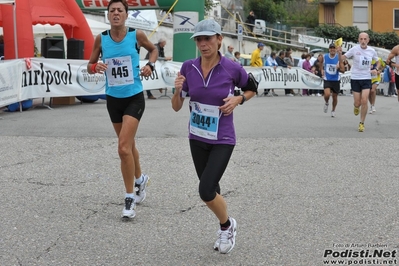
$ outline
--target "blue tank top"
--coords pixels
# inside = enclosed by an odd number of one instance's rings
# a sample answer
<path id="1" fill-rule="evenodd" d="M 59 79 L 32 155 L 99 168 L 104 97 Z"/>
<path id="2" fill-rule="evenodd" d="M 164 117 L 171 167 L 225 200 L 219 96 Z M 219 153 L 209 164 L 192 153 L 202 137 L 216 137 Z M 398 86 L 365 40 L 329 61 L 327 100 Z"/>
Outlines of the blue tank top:
<path id="1" fill-rule="evenodd" d="M 324 57 L 324 65 L 325 79 L 329 81 L 339 81 L 339 71 L 337 65 L 339 61 L 338 56 L 338 54 L 336 54 L 334 58 L 330 58 L 329 54 L 325 54 Z"/>
<path id="2" fill-rule="evenodd" d="M 108 65 L 106 73 L 106 86 L 105 93 L 113 97 L 120 98 L 126 98 L 137 94 L 143 91 L 142 83 L 140 77 L 140 68 L 139 64 L 140 60 L 139 55 L 140 48 L 138 46 L 136 36 L 136 30 L 128 27 L 128 32 L 122 41 L 116 42 L 111 38 L 109 30 L 102 32 L 101 36 L 102 56 L 102 61 Z"/>

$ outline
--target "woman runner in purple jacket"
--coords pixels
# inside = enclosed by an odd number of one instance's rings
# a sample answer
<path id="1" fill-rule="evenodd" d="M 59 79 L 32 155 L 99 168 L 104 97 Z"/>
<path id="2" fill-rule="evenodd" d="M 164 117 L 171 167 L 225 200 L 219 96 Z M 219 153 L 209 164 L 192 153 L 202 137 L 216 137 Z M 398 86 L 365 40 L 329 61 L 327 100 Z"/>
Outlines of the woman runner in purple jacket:
<path id="1" fill-rule="evenodd" d="M 182 108 L 184 100 L 189 92 L 190 97 L 189 108 L 190 114 L 189 127 L 189 140 L 191 153 L 196 171 L 199 179 L 199 193 L 201 198 L 219 219 L 220 225 L 218 236 L 213 248 L 221 253 L 228 253 L 234 248 L 237 225 L 236 220 L 228 215 L 226 202 L 220 193 L 219 182 L 226 168 L 236 143 L 235 131 L 233 121 L 233 110 L 239 105 L 253 97 L 257 90 L 257 82 L 240 65 L 222 56 L 219 50 L 223 39 L 220 25 L 212 19 L 208 19 L 199 22 L 194 29 L 193 38 L 201 55 L 199 58 L 188 60 L 184 62 L 175 81 L 175 92 L 171 100 L 173 110 L 178 111 Z M 238 96 L 234 96 L 234 87 L 239 87 L 244 93 Z"/>

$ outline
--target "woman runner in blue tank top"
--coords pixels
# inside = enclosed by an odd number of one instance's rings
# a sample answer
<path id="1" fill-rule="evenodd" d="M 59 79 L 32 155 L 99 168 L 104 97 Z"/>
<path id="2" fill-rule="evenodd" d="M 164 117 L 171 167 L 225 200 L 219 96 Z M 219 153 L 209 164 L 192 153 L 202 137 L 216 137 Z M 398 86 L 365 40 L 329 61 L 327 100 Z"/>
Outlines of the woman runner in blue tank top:
<path id="1" fill-rule="evenodd" d="M 143 31 L 129 28 L 125 26 L 125 22 L 128 16 L 128 5 L 126 0 L 110 0 L 108 6 L 108 18 L 111 25 L 111 29 L 100 34 L 96 38 L 90 59 L 87 68 L 88 74 L 105 73 L 106 79 L 106 83 L 107 109 L 115 131 L 118 137 L 118 151 L 121 162 L 121 170 L 126 191 L 125 198 L 125 205 L 122 214 L 123 218 L 135 218 L 135 204 L 143 201 L 146 197 L 146 193 L 145 189 L 148 183 L 149 177 L 141 173 L 141 169 L 139 161 L 139 154 L 135 144 L 135 135 L 137 131 L 139 123 L 145 108 L 145 104 L 140 76 L 149 77 L 153 72 L 158 55 L 156 47 L 148 39 Z M 148 63 L 140 69 L 139 62 L 139 53 L 140 47 L 144 47 L 150 54 Z M 99 62 L 100 53 L 102 61 Z"/>

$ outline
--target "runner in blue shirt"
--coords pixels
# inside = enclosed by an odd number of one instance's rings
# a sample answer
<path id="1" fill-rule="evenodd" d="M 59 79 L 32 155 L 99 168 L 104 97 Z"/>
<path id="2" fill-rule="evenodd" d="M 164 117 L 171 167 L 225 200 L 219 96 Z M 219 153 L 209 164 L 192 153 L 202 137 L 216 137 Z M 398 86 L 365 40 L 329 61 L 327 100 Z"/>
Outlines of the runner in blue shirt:
<path id="1" fill-rule="evenodd" d="M 105 72 L 106 80 L 106 91 L 107 109 L 115 131 L 118 137 L 118 151 L 121 162 L 121 170 L 126 191 L 124 208 L 122 212 L 122 218 L 135 218 L 135 204 L 143 201 L 146 197 L 146 193 L 145 189 L 148 183 L 149 177 L 141 173 L 141 169 L 139 161 L 139 154 L 135 142 L 135 135 L 138 129 L 139 122 L 143 114 L 145 106 L 141 76 L 147 77 L 151 75 L 154 69 L 158 54 L 156 47 L 150 42 L 143 31 L 126 27 L 125 22 L 128 16 L 128 5 L 126 0 L 111 0 L 108 5 L 108 18 L 111 25 L 111 29 L 103 32 L 96 37 L 92 53 L 87 68 L 88 73 L 92 74 Z M 140 68 L 139 63 L 139 53 L 140 47 L 144 47 L 150 54 L 149 61 L 144 67 Z M 100 53 L 102 61 L 99 62 Z"/>
<path id="2" fill-rule="evenodd" d="M 334 43 L 329 44 L 329 53 L 324 55 L 323 65 L 322 72 L 324 79 L 324 98 L 325 102 L 324 107 L 324 113 L 327 113 L 328 109 L 330 96 L 332 91 L 332 106 L 331 117 L 335 117 L 335 110 L 337 105 L 338 99 L 338 95 L 340 91 L 340 79 L 339 72 L 345 72 L 341 57 L 342 57 L 342 47 L 336 47 Z"/>

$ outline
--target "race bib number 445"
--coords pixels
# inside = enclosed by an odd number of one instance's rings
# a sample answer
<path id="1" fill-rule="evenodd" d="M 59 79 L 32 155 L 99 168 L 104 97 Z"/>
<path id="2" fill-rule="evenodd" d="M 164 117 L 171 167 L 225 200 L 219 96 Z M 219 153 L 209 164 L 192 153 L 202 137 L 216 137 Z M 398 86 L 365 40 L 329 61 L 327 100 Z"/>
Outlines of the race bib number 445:
<path id="1" fill-rule="evenodd" d="M 108 84 L 109 87 L 134 84 L 134 78 L 132 65 L 131 58 L 130 56 L 126 56 L 122 57 L 112 58 L 106 60 L 107 68 L 106 72 Z"/>
<path id="2" fill-rule="evenodd" d="M 196 102 L 190 102 L 191 109 L 190 120 L 190 133 L 194 135 L 208 139 L 215 140 L 217 139 L 218 131 L 219 117 L 220 119 L 218 106 L 214 106 L 203 104 Z"/>

